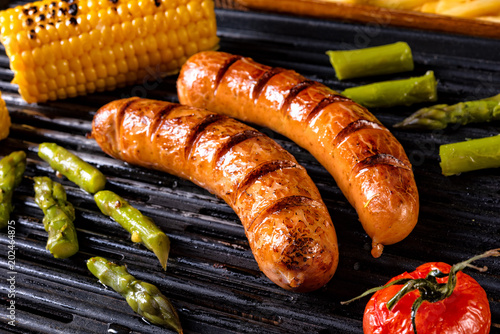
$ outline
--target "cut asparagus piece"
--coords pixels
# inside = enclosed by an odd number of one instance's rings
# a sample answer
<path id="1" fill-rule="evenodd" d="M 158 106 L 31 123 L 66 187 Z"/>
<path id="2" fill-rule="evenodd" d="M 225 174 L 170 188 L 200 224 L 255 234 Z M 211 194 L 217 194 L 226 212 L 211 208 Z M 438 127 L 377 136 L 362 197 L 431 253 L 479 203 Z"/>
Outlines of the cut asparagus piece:
<path id="1" fill-rule="evenodd" d="M 446 128 L 449 124 L 457 124 L 464 125 L 470 123 L 486 122 L 496 120 L 500 120 L 500 94 L 495 96 L 479 100 L 462 102 L 452 105 L 440 104 L 418 110 L 413 114 L 401 122 L 394 125 L 394 127 L 421 130 L 437 130 Z"/>
<path id="2" fill-rule="evenodd" d="M 73 222 L 75 219 L 75 213 L 74 208 L 71 203 L 67 201 L 66 193 L 63 187 L 60 183 L 54 182 L 48 177 L 34 177 L 35 201 L 44 213 L 43 223 L 46 231 L 48 232 L 47 249 L 52 253 L 55 258 L 67 258 L 78 252 L 79 246 L 76 231 Z"/>
<path id="3" fill-rule="evenodd" d="M 442 169 L 442 174 L 448 176 L 464 172 L 482 169 L 500 167 L 500 135 L 489 137 L 442 145 L 440 147 L 439 153 L 441 160 L 440 165 Z"/>
<path id="4" fill-rule="evenodd" d="M 86 191 L 93 194 L 100 190 L 104 189 L 106 181 L 106 177 L 96 168 L 62 147 L 54 143 L 40 143 L 38 153 L 39 157 L 48 162 L 53 169 L 65 176 L 71 181 Z"/>
<path id="5" fill-rule="evenodd" d="M 26 168 L 26 155 L 24 151 L 15 151 L 0 160 L 0 229 L 5 228 L 8 224 L 9 219 L 13 209 L 12 199 L 14 190 L 21 182 Z"/>
<path id="6" fill-rule="evenodd" d="M 413 70 L 414 66 L 411 49 L 407 43 L 403 42 L 396 42 L 396 43 L 380 46 L 354 50 L 342 50 L 334 51 L 330 50 L 326 52 L 335 71 L 338 80 L 378 75 L 395 73 Z"/>
<path id="7" fill-rule="evenodd" d="M 102 213 L 113 218 L 118 223 L 131 234 L 131 241 L 142 243 L 145 247 L 154 252 L 165 271 L 167 263 L 170 247 L 170 241 L 167 235 L 156 226 L 152 219 L 144 215 L 138 210 L 130 205 L 127 201 L 118 195 L 108 190 L 98 191 L 94 196 L 95 201 Z"/>
<path id="8" fill-rule="evenodd" d="M 182 329 L 178 315 L 175 309 L 169 300 L 160 292 L 156 286 L 139 280 L 129 274 L 125 266 L 121 266 L 111 262 L 101 257 L 92 257 L 87 262 L 87 267 L 103 284 L 110 287 L 124 297 L 132 309 L 137 313 L 154 324 L 168 326 L 182 334 Z"/>
<path id="9" fill-rule="evenodd" d="M 406 79 L 380 82 L 346 89 L 342 93 L 343 95 L 368 108 L 383 107 L 390 107 L 403 105 L 407 106 L 416 103 L 437 101 L 437 83 L 433 71 L 428 71 L 425 75 L 418 77 L 414 77 Z"/>

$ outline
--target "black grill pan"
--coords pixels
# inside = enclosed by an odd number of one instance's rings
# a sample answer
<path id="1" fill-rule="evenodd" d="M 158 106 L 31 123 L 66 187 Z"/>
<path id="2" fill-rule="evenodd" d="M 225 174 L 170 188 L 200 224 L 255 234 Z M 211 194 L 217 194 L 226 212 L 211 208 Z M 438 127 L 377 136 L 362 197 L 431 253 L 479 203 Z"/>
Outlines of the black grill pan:
<path id="1" fill-rule="evenodd" d="M 0 332 L 24 333 L 171 333 L 168 329 L 148 324 L 135 314 L 118 294 L 102 286 L 86 269 L 85 260 L 98 255 L 127 265 L 130 272 L 138 278 L 153 283 L 170 298 L 178 310 L 186 333 L 222 334 L 231 333 L 362 333 L 362 316 L 366 299 L 341 307 L 340 301 L 349 299 L 374 286 L 383 284 L 392 277 L 428 261 L 441 261 L 453 264 L 490 249 L 500 247 L 500 169 L 486 170 L 451 177 L 440 175 L 438 149 L 441 144 L 498 134 L 499 123 L 495 122 L 426 133 L 393 130 L 412 161 L 421 199 L 420 222 L 408 239 L 393 246 L 387 246 L 382 257 L 376 260 L 370 256 L 370 241 L 363 231 L 355 213 L 324 168 L 308 153 L 271 130 L 259 128 L 297 157 L 317 184 L 334 220 L 339 240 L 340 262 L 336 275 L 328 285 L 316 292 L 301 294 L 288 292 L 276 286 L 260 273 L 254 260 L 237 216 L 224 202 L 189 182 L 167 174 L 131 166 L 105 156 L 93 140 L 86 138 L 95 110 L 104 104 L 115 99 L 134 95 L 177 102 L 174 76 L 161 79 L 152 84 L 129 87 L 117 91 L 31 106 L 22 101 L 13 83 L 8 60 L 2 48 L 0 59 L 0 88 L 11 112 L 13 124 L 10 137 L 0 143 L 0 157 L 20 148 L 28 153 L 28 165 L 24 180 L 15 193 L 13 218 L 16 223 L 15 283 L 16 327 L 8 325 L 7 312 L 10 271 L 7 258 L 9 240 L 5 231 L 0 232 Z M 339 90 L 377 80 L 405 77 L 410 74 L 338 82 L 325 54 L 327 49 L 356 48 L 404 40 L 412 47 L 416 64 L 414 76 L 433 69 L 438 79 L 440 102 L 451 103 L 500 93 L 500 42 L 492 40 L 392 28 L 377 24 L 360 25 L 279 15 L 217 9 L 220 50 L 249 56 L 266 64 L 290 68 Z M 163 272 L 152 252 L 132 243 L 127 232 L 100 213 L 91 196 L 64 179 L 60 179 L 77 211 L 76 225 L 78 229 L 81 251 L 70 259 L 56 260 L 45 250 L 46 234 L 42 225 L 42 213 L 34 203 L 31 176 L 54 174 L 49 166 L 37 157 L 36 147 L 42 141 L 55 142 L 77 153 L 84 159 L 98 166 L 109 178 L 108 189 L 116 191 L 153 219 L 171 237 L 172 249 L 167 272 Z M 466 269 L 487 291 L 492 312 L 493 333 L 500 331 L 500 266 L 497 259 L 485 259 L 479 263 L 490 268 L 485 274 Z M 385 124 L 390 127 L 422 106 L 371 110 Z"/>

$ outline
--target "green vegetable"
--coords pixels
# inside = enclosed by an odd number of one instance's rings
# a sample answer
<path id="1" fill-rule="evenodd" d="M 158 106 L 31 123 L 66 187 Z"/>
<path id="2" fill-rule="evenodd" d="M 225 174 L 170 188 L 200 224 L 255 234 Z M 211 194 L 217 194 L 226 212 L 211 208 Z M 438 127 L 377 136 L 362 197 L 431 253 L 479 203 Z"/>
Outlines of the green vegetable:
<path id="1" fill-rule="evenodd" d="M 464 172 L 482 169 L 500 167 L 500 135 L 489 137 L 442 145 L 440 147 L 439 153 L 441 160 L 440 166 L 441 166 L 443 175 L 448 176 Z"/>
<path id="2" fill-rule="evenodd" d="M 407 43 L 403 42 L 399 42 L 391 44 L 355 50 L 351 50 L 327 51 L 326 53 L 329 57 L 331 63 L 335 70 L 338 80 L 378 75 L 395 73 L 413 70 L 414 66 L 411 49 Z"/>
<path id="3" fill-rule="evenodd" d="M 394 127 L 422 130 L 433 130 L 446 128 L 448 124 L 458 124 L 463 125 L 471 123 L 485 122 L 495 120 L 500 120 L 500 94 L 495 96 L 479 100 L 462 102 L 452 105 L 441 104 L 421 109 L 416 112 L 401 122 L 394 125 Z"/>
<path id="4" fill-rule="evenodd" d="M 410 105 L 415 103 L 436 101 L 437 97 L 437 83 L 433 71 L 428 71 L 425 75 L 418 77 L 414 77 L 406 79 L 380 82 L 367 85 L 349 88 L 342 92 L 343 95 L 368 108 L 383 107 L 390 107 L 402 105 Z"/>
<path id="5" fill-rule="evenodd" d="M 167 262 L 170 248 L 170 241 L 167 235 L 156 226 L 152 219 L 144 215 L 138 210 L 133 207 L 124 199 L 111 191 L 104 190 L 95 194 L 94 198 L 98 206 L 102 213 L 113 218 L 116 221 L 131 234 L 131 240 L 134 242 L 140 242 L 155 254 L 164 270 L 166 269 Z"/>
<path id="6" fill-rule="evenodd" d="M 12 200 L 14 189 L 21 183 L 26 166 L 26 154 L 22 151 L 16 151 L 0 160 L 0 229 L 5 228 L 8 224 L 10 215 L 13 210 Z"/>
<path id="7" fill-rule="evenodd" d="M 48 233 L 47 248 L 55 258 L 67 258 L 78 252 L 79 248 L 76 230 L 73 224 L 75 217 L 75 213 L 74 208 L 71 203 L 67 201 L 66 193 L 63 187 L 60 183 L 54 182 L 48 177 L 34 177 L 35 201 L 39 207 L 43 210 L 44 214 L 43 222 L 45 229 Z"/>
<path id="8" fill-rule="evenodd" d="M 90 193 L 95 193 L 100 190 L 104 189 L 106 181 L 105 177 L 98 169 L 84 161 L 72 153 L 54 143 L 40 143 L 38 153 L 39 157 L 49 163 L 52 168 L 63 175 L 83 189 Z"/>
<path id="9" fill-rule="evenodd" d="M 180 321 L 177 313 L 170 301 L 159 291 L 157 287 L 151 284 L 138 280 L 128 273 L 125 266 L 120 266 L 101 257 L 92 257 L 87 262 L 87 267 L 104 285 L 109 286 L 124 297 L 132 309 L 137 313 L 149 321 L 155 324 L 169 326 L 174 329 L 179 333 L 182 333 Z"/>

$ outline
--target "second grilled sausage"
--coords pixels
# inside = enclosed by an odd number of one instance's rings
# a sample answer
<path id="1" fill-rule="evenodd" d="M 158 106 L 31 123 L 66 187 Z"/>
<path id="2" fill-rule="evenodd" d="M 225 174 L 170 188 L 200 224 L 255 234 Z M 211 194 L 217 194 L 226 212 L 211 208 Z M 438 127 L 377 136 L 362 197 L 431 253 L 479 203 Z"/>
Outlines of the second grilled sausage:
<path id="1" fill-rule="evenodd" d="M 99 109 L 94 117 L 92 135 L 104 152 L 118 159 L 137 165 L 167 172 L 188 179 L 222 198 L 233 208 L 241 220 L 251 248 L 259 267 L 273 282 L 286 289 L 303 292 L 318 289 L 329 281 L 335 272 L 338 261 L 338 250 L 335 230 L 328 212 L 315 185 L 304 168 L 297 163 L 293 156 L 268 137 L 248 126 L 228 117 L 204 110 L 161 101 L 131 98 L 112 102 Z"/>
<path id="2" fill-rule="evenodd" d="M 310 152 L 332 175 L 348 200 L 353 205 L 366 232 L 372 239 L 372 255 L 377 258 L 382 254 L 383 246 L 401 241 L 412 231 L 417 222 L 419 209 L 419 197 L 411 165 L 402 147 L 395 137 L 366 109 L 339 94 L 322 84 L 305 78 L 294 71 L 266 66 L 247 58 L 222 52 L 209 51 L 196 54 L 187 61 L 181 70 L 177 83 L 179 99 L 181 103 L 207 109 L 269 128 L 286 136 Z"/>

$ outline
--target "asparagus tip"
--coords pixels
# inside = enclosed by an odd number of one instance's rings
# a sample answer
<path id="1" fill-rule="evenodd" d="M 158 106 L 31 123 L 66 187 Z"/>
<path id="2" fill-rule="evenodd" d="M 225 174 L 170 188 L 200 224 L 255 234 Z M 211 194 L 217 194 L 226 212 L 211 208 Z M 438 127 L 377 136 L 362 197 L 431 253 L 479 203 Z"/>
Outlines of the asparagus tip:
<path id="1" fill-rule="evenodd" d="M 167 235 L 163 233 L 162 233 L 158 235 L 157 243 L 158 241 L 157 246 L 153 250 L 154 253 L 158 259 L 164 271 L 166 271 L 167 263 L 169 256 L 170 247 L 170 243 L 169 239 Z"/>

